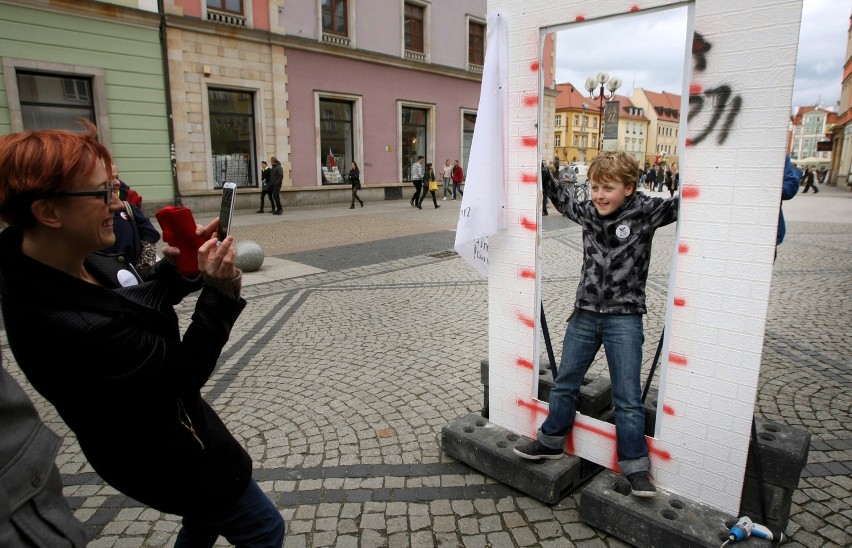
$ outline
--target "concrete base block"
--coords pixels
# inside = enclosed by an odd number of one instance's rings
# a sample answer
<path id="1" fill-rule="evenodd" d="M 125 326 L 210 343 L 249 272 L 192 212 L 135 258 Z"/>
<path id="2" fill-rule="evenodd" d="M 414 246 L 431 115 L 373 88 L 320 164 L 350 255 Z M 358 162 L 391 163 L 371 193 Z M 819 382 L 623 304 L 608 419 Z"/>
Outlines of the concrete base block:
<path id="1" fill-rule="evenodd" d="M 697 547 L 718 548 L 725 539 L 719 535 L 726 531 L 725 522 L 736 518 L 713 508 L 660 490 L 655 498 L 641 498 L 632 496 L 626 479 L 608 470 L 604 470 L 582 490 L 580 505 L 580 518 L 591 526 L 606 532 L 632 545 L 640 547 L 675 547 L 684 548 Z M 753 537 L 735 544 L 739 547 L 771 546 L 770 542 Z"/>
<path id="2" fill-rule="evenodd" d="M 811 433 L 805 430 L 795 428 L 785 424 L 768 421 L 755 416 L 755 421 L 763 482 L 792 490 L 796 489 L 803 469 L 807 462 Z M 746 475 L 759 476 L 754 457 L 752 443 L 750 445 L 746 469 Z"/>
<path id="3" fill-rule="evenodd" d="M 785 531 L 789 521 L 794 490 L 764 482 L 763 487 L 763 503 L 765 507 L 766 515 L 765 520 L 762 515 L 760 497 L 760 485 L 757 478 L 747 474 L 744 478 L 740 508 L 740 515 L 747 515 L 756 523 L 762 524 L 768 527 L 773 531 Z"/>
<path id="4" fill-rule="evenodd" d="M 442 429 L 441 447 L 448 455 L 495 479 L 547 504 L 555 504 L 579 485 L 581 470 L 581 458 L 569 455 L 557 460 L 530 461 L 517 456 L 512 450 L 516 445 L 527 443 L 530 439 L 493 424 L 477 414 L 470 414 L 456 420 Z"/>

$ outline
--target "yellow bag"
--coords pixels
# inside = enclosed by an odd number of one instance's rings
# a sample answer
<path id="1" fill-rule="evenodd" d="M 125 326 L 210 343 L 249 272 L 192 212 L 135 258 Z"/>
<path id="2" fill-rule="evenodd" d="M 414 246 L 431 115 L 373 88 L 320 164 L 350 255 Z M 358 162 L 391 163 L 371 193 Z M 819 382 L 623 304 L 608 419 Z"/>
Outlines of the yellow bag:
<path id="1" fill-rule="evenodd" d="M 429 183 L 428 190 L 432 191 L 436 191 L 438 189 L 438 185 L 436 180 L 431 180 Z"/>

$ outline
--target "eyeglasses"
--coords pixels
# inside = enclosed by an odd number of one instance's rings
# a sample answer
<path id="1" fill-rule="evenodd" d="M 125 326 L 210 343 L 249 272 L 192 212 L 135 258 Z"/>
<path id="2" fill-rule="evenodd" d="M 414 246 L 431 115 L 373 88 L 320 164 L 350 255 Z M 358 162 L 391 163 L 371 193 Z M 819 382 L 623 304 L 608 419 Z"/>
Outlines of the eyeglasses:
<path id="1" fill-rule="evenodd" d="M 107 184 L 104 189 L 95 191 L 77 191 L 55 192 L 48 196 L 68 197 L 83 196 L 101 197 L 103 200 L 105 205 L 109 205 L 112 199 L 113 192 L 114 192 L 112 184 Z"/>

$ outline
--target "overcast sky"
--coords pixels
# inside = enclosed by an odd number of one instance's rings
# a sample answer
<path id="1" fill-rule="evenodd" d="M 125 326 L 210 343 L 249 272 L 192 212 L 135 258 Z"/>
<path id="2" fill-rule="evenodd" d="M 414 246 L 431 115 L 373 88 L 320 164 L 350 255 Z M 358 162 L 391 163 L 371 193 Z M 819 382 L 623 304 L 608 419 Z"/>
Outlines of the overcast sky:
<path id="1" fill-rule="evenodd" d="M 629 96 L 633 87 L 640 87 L 655 91 L 681 92 L 685 50 L 687 9 L 681 8 L 615 19 L 595 24 L 579 25 L 560 32 L 557 42 L 556 71 L 556 83 L 572 82 L 583 93 L 585 80 L 601 71 L 620 77 L 624 81 L 617 93 Z M 852 0 L 804 0 L 793 95 L 792 107 L 820 104 L 834 108 L 839 100 Z M 608 41 L 611 47 L 602 47 L 602 36 L 619 37 Z M 606 30 L 618 27 L 617 33 Z"/>

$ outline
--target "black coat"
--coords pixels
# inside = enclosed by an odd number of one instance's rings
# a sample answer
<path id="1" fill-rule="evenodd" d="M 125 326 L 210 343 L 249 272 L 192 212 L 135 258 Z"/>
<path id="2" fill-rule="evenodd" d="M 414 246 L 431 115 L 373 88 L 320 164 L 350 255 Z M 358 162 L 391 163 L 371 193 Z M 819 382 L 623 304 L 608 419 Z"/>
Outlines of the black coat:
<path id="1" fill-rule="evenodd" d="M 269 185 L 270 189 L 280 188 L 283 182 L 284 175 L 283 168 L 280 163 L 276 161 L 272 166 L 269 178 Z"/>
<path id="2" fill-rule="evenodd" d="M 21 232 L 13 227 L 0 232 L 0 295 L 9 344 L 18 364 L 34 387 L 52 404 L 77 437 L 80 446 L 95 471 L 110 485 L 127 495 L 162 512 L 186 516 L 215 516 L 242 495 L 251 477 L 251 459 L 209 405 L 201 398 L 200 391 L 213 371 L 233 325 L 246 303 L 234 299 L 206 286 L 199 295 L 191 321 L 182 338 L 174 306 L 203 283 L 184 279 L 165 261 L 159 261 L 149 272 L 145 283 L 123 287 L 116 281 L 124 266 L 123 257 L 95 253 L 86 260 L 86 269 L 99 280 L 100 288 L 21 254 Z M 195 435 L 185 426 L 191 422 Z"/>

